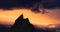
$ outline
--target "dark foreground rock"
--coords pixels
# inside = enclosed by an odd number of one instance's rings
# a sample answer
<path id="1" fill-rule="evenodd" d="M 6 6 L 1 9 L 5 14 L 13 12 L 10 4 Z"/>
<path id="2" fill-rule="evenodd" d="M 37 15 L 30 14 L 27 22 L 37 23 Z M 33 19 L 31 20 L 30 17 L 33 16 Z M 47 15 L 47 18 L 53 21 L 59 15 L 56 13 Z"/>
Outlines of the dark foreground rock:
<path id="1" fill-rule="evenodd" d="M 17 18 L 13 26 L 11 27 L 10 32 L 35 32 L 35 30 L 32 24 L 29 22 L 28 18 L 24 19 L 22 14 L 21 16 Z"/>

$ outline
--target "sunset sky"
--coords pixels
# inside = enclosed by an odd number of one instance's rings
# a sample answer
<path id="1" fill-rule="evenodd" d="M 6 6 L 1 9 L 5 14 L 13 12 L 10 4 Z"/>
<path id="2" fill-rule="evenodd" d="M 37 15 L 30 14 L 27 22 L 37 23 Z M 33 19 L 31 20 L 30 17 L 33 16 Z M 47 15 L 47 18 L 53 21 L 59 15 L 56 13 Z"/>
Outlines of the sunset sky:
<path id="1" fill-rule="evenodd" d="M 51 10 L 47 9 L 45 10 L 49 12 L 44 14 L 40 13 L 36 13 L 31 11 L 32 10 L 26 9 L 19 9 L 7 10 L 0 9 L 0 24 L 6 24 L 11 25 L 12 24 L 13 25 L 16 19 L 22 14 L 24 15 L 24 18 L 29 18 L 30 23 L 34 24 L 32 25 L 37 25 L 37 26 L 41 25 L 46 26 L 50 24 L 60 24 L 60 10 L 58 9 L 49 9 Z"/>
<path id="2" fill-rule="evenodd" d="M 24 18 L 29 18 L 30 23 L 34 25 L 36 25 L 40 27 L 41 25 L 46 26 L 50 24 L 54 24 L 52 25 L 57 24 L 59 24 L 60 26 L 60 0 L 48 0 L 50 1 L 46 0 L 28 0 L 30 1 L 26 0 L 0 0 L 0 24 L 9 25 L 13 25 L 16 19 L 22 14 L 24 15 Z M 49 12 L 47 13 L 42 14 L 42 12 L 39 12 L 42 11 L 43 8 L 47 11 L 45 12 Z M 19 9 L 17 9 L 18 7 Z M 42 6 L 42 4 L 43 4 L 43 5 Z M 41 7 L 40 8 L 40 6 L 41 6 Z M 58 8 L 57 9 L 57 7 L 58 7 Z M 20 8 L 21 8 L 22 9 L 20 9 Z M 53 8 L 54 8 L 54 9 L 53 10 Z M 34 11 L 34 9 L 35 9 L 35 10 Z M 36 14 L 36 12 L 37 12 L 37 13 Z M 42 9 L 41 9 L 41 8 L 42 8 Z M 40 9 L 40 10 L 39 10 L 39 9 Z"/>

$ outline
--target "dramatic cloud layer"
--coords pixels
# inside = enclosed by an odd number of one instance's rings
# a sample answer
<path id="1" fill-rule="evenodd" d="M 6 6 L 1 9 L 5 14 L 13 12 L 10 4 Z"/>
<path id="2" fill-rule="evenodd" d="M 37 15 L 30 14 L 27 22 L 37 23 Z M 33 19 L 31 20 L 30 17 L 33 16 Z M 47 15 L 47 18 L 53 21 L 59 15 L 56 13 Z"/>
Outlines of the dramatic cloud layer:
<path id="1" fill-rule="evenodd" d="M 22 7 L 27 8 L 32 7 L 34 3 L 37 3 L 42 1 L 40 0 L 0 0 L 0 8 L 8 8 L 6 9 L 16 7 Z"/>
<path id="2" fill-rule="evenodd" d="M 42 3 L 43 4 L 44 8 L 50 8 L 50 9 L 55 7 L 60 7 L 60 0 L 52 0 L 52 2 L 50 2 L 51 0 L 48 1 L 48 0 L 0 0 L 0 9 L 12 9 L 12 8 L 28 8 L 28 9 L 33 8 L 34 9 L 34 7 L 37 7 L 37 8 L 35 8 L 35 9 L 40 9 L 38 8 L 39 6 L 41 4 L 41 2 L 44 2 Z M 36 10 L 39 11 L 39 10 Z M 37 6 L 38 6 L 38 7 Z"/>

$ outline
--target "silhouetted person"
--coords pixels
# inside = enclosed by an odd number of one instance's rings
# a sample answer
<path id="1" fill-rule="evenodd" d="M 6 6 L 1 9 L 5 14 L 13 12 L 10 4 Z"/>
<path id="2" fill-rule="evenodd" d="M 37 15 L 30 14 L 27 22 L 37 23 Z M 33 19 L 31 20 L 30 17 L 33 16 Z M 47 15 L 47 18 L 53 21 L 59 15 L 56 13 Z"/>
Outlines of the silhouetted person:
<path id="1" fill-rule="evenodd" d="M 28 18 L 24 19 L 22 14 L 21 16 L 17 18 L 13 26 L 11 27 L 10 32 L 35 32 L 33 25 L 29 22 Z"/>

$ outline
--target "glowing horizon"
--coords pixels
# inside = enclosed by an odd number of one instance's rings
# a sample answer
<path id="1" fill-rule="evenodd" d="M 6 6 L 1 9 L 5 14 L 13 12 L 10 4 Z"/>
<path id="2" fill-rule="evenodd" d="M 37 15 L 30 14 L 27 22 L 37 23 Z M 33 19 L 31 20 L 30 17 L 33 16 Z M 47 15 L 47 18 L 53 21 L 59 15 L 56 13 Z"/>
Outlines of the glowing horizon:
<path id="1" fill-rule="evenodd" d="M 10 10 L 6 11 L 8 10 L 4 11 L 6 10 L 0 10 L 0 24 L 14 24 L 14 22 L 23 12 L 24 18 L 29 18 L 30 23 L 32 23 L 34 25 L 41 25 L 45 26 L 50 24 L 60 24 L 59 21 L 60 23 L 60 20 L 57 20 L 51 17 L 46 14 L 36 13 L 33 12 L 28 9 L 16 9 L 12 10 Z M 57 21 L 58 21 L 58 22 L 57 23 Z"/>

